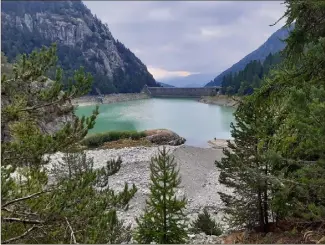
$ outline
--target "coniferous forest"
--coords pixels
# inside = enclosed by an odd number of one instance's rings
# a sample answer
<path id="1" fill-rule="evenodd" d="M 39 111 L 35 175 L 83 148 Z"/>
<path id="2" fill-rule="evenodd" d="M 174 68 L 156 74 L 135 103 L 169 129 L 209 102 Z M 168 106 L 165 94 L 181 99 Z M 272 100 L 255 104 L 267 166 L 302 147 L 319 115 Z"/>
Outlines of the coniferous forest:
<path id="1" fill-rule="evenodd" d="M 282 59 L 280 53 L 272 54 L 270 53 L 263 62 L 258 60 L 254 60 L 250 62 L 246 65 L 244 69 L 238 72 L 234 73 L 231 72 L 223 77 L 221 85 L 221 91 L 223 94 L 234 95 L 245 95 L 252 94 L 255 89 L 260 87 L 262 83 L 263 78 L 267 76 L 272 68 L 276 67 L 276 65 L 280 63 Z"/>

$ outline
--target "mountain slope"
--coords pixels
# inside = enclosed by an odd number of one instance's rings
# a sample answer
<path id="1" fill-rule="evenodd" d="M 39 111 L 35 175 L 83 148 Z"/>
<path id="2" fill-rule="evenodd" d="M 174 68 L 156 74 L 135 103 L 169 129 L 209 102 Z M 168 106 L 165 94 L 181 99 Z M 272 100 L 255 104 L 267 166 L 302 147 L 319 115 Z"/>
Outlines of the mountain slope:
<path id="1" fill-rule="evenodd" d="M 214 80 L 210 82 L 205 85 L 206 87 L 211 86 L 220 86 L 223 78 L 226 75 L 232 72 L 232 73 L 237 72 L 244 69 L 245 67 L 250 61 L 255 60 L 264 61 L 267 56 L 271 53 L 272 54 L 276 53 L 284 49 L 285 45 L 285 44 L 282 40 L 286 39 L 288 37 L 290 30 L 292 30 L 293 26 L 289 28 L 287 28 L 283 27 L 271 35 L 264 44 L 254 51 L 246 56 L 238 62 L 214 78 Z"/>
<path id="2" fill-rule="evenodd" d="M 163 87 L 174 87 L 174 86 L 164 83 L 160 82 L 158 82 L 159 85 Z"/>
<path id="3" fill-rule="evenodd" d="M 215 76 L 215 74 L 211 74 L 207 73 L 208 74 L 202 73 L 204 74 L 195 74 L 184 77 L 169 78 L 163 79 L 158 82 L 161 82 L 166 83 L 176 87 L 202 87 L 208 82 L 206 81 L 211 81 Z"/>
<path id="4" fill-rule="evenodd" d="M 102 23 L 96 16 L 93 16 L 89 9 L 80 1 L 1 1 L 1 11 L 2 28 L 1 37 L 2 50 L 11 62 L 18 54 L 29 53 L 36 48 L 40 48 L 42 45 L 49 46 L 52 42 L 57 42 L 59 62 L 63 69 L 68 73 L 82 66 L 94 76 L 94 82 L 91 94 L 104 94 L 116 92 L 140 92 L 144 85 L 153 86 L 159 86 L 144 64 L 128 49 L 120 42 L 113 37 L 107 26 Z"/>

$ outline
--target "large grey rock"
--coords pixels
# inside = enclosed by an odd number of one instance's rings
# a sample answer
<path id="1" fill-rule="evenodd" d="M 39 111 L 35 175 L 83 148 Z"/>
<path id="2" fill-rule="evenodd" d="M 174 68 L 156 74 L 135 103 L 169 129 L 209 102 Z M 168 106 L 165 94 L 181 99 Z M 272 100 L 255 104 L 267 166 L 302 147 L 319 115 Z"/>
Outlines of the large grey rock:
<path id="1" fill-rule="evenodd" d="M 146 137 L 150 142 L 155 144 L 162 145 L 170 145 L 174 146 L 181 145 L 185 143 L 186 139 L 171 131 L 166 129 L 159 129 L 157 130 L 146 130 L 145 132 L 147 136 Z"/>

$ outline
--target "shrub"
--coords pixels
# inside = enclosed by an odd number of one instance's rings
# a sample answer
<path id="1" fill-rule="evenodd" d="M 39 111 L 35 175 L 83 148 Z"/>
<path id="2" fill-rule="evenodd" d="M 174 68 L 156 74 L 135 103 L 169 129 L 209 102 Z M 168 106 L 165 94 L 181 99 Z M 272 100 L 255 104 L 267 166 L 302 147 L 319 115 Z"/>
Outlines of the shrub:
<path id="1" fill-rule="evenodd" d="M 94 147 L 98 147 L 102 145 L 106 142 L 116 141 L 120 139 L 123 139 L 130 138 L 134 140 L 137 140 L 146 136 L 144 132 L 143 131 L 139 132 L 135 131 L 109 131 L 107 132 L 95 134 L 88 136 L 84 139 L 81 142 L 81 144 L 91 148 Z"/>
<path id="2" fill-rule="evenodd" d="M 192 223 L 192 227 L 191 231 L 196 233 L 200 233 L 203 232 L 207 235 L 214 235 L 218 236 L 222 234 L 222 230 L 221 225 L 212 218 L 208 212 L 206 208 L 204 208 L 203 213 L 201 213 L 199 214 L 197 219 Z"/>

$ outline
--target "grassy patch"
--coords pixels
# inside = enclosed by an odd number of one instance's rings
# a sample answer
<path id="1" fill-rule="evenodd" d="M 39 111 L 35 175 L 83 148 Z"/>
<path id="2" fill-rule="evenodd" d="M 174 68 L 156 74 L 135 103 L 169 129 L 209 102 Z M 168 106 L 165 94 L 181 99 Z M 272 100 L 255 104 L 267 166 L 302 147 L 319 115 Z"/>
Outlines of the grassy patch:
<path id="1" fill-rule="evenodd" d="M 108 142 L 117 141 L 123 139 L 139 140 L 140 139 L 145 137 L 147 135 L 143 132 L 131 131 L 107 131 L 109 132 L 100 133 L 87 136 L 86 138 L 81 141 L 81 144 L 88 147 L 89 148 L 94 148 L 102 146 L 104 143 Z"/>

